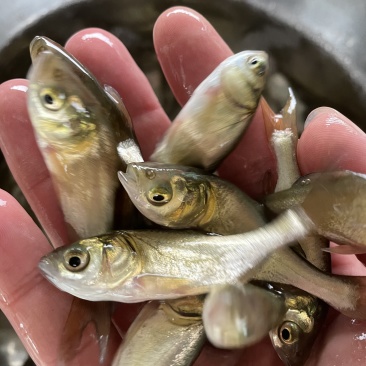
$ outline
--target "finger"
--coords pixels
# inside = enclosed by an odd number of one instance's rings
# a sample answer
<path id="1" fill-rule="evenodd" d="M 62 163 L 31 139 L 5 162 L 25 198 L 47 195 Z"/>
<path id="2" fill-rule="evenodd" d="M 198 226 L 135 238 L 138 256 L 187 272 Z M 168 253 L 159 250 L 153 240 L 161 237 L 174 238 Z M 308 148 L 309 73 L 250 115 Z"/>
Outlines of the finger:
<path id="1" fill-rule="evenodd" d="M 347 118 L 340 113 L 330 108 L 323 107 L 313 111 L 308 117 L 306 121 L 306 126 L 298 144 L 298 160 L 301 171 L 303 175 L 313 172 L 345 169 L 366 174 L 366 161 L 364 157 L 366 153 L 366 134 Z"/>
<path id="2" fill-rule="evenodd" d="M 66 293 L 62 293 L 44 279 L 37 268 L 40 258 L 50 251 L 49 243 L 41 231 L 13 197 L 4 191 L 0 191 L 0 250 L 1 254 L 0 259 L 0 307 L 22 340 L 29 353 L 36 363 L 50 366 L 57 365 L 59 356 L 58 352 L 60 337 L 69 309 L 72 297 Z M 78 356 L 79 364 L 88 365 L 98 365 L 98 345 L 92 342 L 89 336 L 85 341 Z M 119 339 L 118 334 L 111 332 L 111 351 L 115 350 L 118 345 Z"/>
<path id="3" fill-rule="evenodd" d="M 348 318 L 340 314 L 337 314 L 329 325 L 323 329 L 321 336 L 319 336 L 315 345 L 315 349 L 306 365 L 309 366 L 355 365 L 360 365 L 364 363 L 365 359 L 365 340 L 366 336 L 365 331 L 366 322 Z"/>
<path id="4" fill-rule="evenodd" d="M 271 343 L 269 337 L 266 337 L 265 339 L 250 347 L 237 350 L 220 350 L 207 343 L 207 344 L 199 356 L 194 366 L 221 365 L 248 365 L 265 366 L 269 365 L 274 366 L 282 366 L 283 362 L 280 360 Z"/>
<path id="5" fill-rule="evenodd" d="M 174 7 L 164 12 L 158 19 L 154 28 L 154 43 L 156 52 L 164 74 L 179 104 L 184 105 L 195 89 L 204 78 L 221 62 L 232 54 L 231 50 L 207 20 L 200 14 L 190 9 L 183 7 Z M 249 194 L 255 197 L 263 195 L 265 176 L 271 175 L 275 177 L 274 162 L 268 143 L 263 123 L 261 108 L 259 108 L 250 126 L 238 146 L 223 163 L 218 171 L 220 176 L 229 180 L 243 189 Z"/>
<path id="6" fill-rule="evenodd" d="M 366 136 L 364 132 L 347 118 L 337 111 L 326 107 L 322 107 L 313 111 L 307 118 L 304 131 L 298 143 L 298 160 L 301 171 L 303 175 L 313 172 L 336 170 L 349 170 L 361 173 L 366 173 L 366 162 L 364 158 L 366 151 Z M 334 273 L 354 275 L 366 275 L 365 267 L 359 262 L 355 256 L 332 254 L 332 269 Z M 364 262 L 365 256 L 361 255 L 357 257 Z"/>
<path id="7" fill-rule="evenodd" d="M 144 156 L 149 156 L 163 133 L 169 125 L 170 121 L 161 107 L 146 77 L 136 64 L 126 48 L 117 38 L 108 32 L 97 28 L 91 28 L 80 31 L 70 38 L 65 47 L 71 53 L 96 76 L 99 82 L 103 85 L 107 84 L 115 88 L 122 98 L 125 105 L 131 116 L 136 133 Z"/>
<path id="8" fill-rule="evenodd" d="M 163 12 L 157 20 L 153 32 L 153 38 L 156 53 L 167 81 L 171 88 L 177 100 L 181 105 L 185 104 L 196 88 L 208 74 L 212 72 L 216 67 L 220 63 L 232 54 L 231 50 L 208 21 L 200 14 L 191 9 L 184 7 L 174 7 Z"/>
<path id="9" fill-rule="evenodd" d="M 54 246 L 59 246 L 66 243 L 68 239 L 66 227 L 64 221 L 62 212 L 59 206 L 49 173 L 35 140 L 32 127 L 28 116 L 26 102 L 27 81 L 18 79 L 9 81 L 0 85 L 0 146 L 9 167 L 15 179 L 44 229 Z"/>

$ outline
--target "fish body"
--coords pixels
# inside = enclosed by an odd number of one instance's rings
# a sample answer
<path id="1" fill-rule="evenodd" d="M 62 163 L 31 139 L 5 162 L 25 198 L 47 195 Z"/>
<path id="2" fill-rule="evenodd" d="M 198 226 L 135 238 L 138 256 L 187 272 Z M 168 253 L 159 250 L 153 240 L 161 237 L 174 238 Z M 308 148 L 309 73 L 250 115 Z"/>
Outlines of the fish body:
<path id="1" fill-rule="evenodd" d="M 244 51 L 227 58 L 196 88 L 190 99 L 182 109 L 151 156 L 151 160 L 166 163 L 186 165 L 213 171 L 219 164 L 231 151 L 235 147 L 251 120 L 257 107 L 265 82 L 268 65 L 268 57 L 266 53 L 261 51 Z"/>
<path id="2" fill-rule="evenodd" d="M 299 179 L 292 187 L 284 191 L 272 194 L 265 199 L 265 206 L 275 212 L 280 212 L 288 208 L 301 207 L 315 225 L 315 231 L 320 235 L 339 244 L 344 244 L 359 247 L 365 247 L 366 243 L 365 218 L 366 206 L 366 200 L 362 199 L 366 196 L 366 175 L 357 173 L 350 171 L 336 171 L 332 172 L 315 173 Z"/>
<path id="3" fill-rule="evenodd" d="M 187 325 L 177 325 L 168 320 L 163 308 L 164 305 L 157 302 L 150 302 L 145 306 L 129 329 L 125 337 L 114 358 L 112 366 L 135 366 L 139 365 L 150 366 L 184 366 L 191 365 L 197 356 L 206 339 L 202 323 L 198 320 Z"/>
<path id="4" fill-rule="evenodd" d="M 115 196 L 118 185 L 115 173 L 126 165 L 119 157 L 117 148 L 122 142 L 133 141 L 137 147 L 130 122 L 120 99 L 112 89 L 104 90 L 93 76 L 75 59 L 60 46 L 44 37 L 36 37 L 30 46 L 33 65 L 29 73 L 28 108 L 37 141 L 51 175 L 66 221 L 71 226 L 77 237 L 82 238 L 102 233 L 112 228 Z"/>
<path id="5" fill-rule="evenodd" d="M 223 235 L 241 233 L 255 229 L 265 224 L 261 206 L 233 185 L 215 176 L 206 174 L 202 171 L 188 167 L 169 164 L 147 162 L 145 163 L 132 163 L 127 166 L 126 173 L 119 172 L 119 177 L 121 182 L 134 204 L 142 214 L 157 224 L 173 228 L 183 228 L 198 229 Z"/>
<path id="6" fill-rule="evenodd" d="M 273 221 L 258 229 L 242 234 L 224 236 L 210 235 L 187 231 L 121 231 L 79 241 L 67 247 L 59 248 L 42 259 L 39 265 L 42 273 L 57 287 L 78 297 L 93 301 L 107 300 L 125 302 L 136 302 L 150 300 L 162 300 L 206 293 L 214 286 L 235 282 L 239 279 L 250 278 L 252 271 L 274 251 L 305 235 L 309 230 L 308 221 L 289 209 Z"/>

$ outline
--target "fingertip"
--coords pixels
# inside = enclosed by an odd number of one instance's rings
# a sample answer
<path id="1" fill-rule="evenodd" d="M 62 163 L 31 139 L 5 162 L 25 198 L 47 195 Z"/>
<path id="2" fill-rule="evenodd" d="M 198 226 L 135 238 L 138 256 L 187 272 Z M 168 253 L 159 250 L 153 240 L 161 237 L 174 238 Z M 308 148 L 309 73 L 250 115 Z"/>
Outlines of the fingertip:
<path id="1" fill-rule="evenodd" d="M 308 117 L 306 121 L 306 126 L 298 144 L 298 162 L 303 175 L 318 171 L 326 171 L 340 169 L 344 169 L 366 173 L 366 162 L 363 160 L 366 153 L 366 137 L 363 131 L 346 117 L 334 109 L 326 107 L 322 107 L 313 111 Z"/>
<path id="2" fill-rule="evenodd" d="M 211 73 L 217 65 L 233 53 L 228 46 L 212 26 L 201 14 L 191 9 L 179 6 L 171 8 L 163 12 L 157 20 L 153 30 L 153 38 L 156 53 L 166 78 L 177 100 L 181 105 L 185 104 L 195 89 L 209 73 Z"/>
<path id="3" fill-rule="evenodd" d="M 102 85 L 110 85 L 119 93 L 131 117 L 144 156 L 149 156 L 162 135 L 168 127 L 170 123 L 145 75 L 137 65 L 127 49 L 119 39 L 107 31 L 97 28 L 89 28 L 78 32 L 71 37 L 66 44 L 65 48 L 79 60 L 86 67 L 91 71 Z"/>
<path id="4" fill-rule="evenodd" d="M 24 79 L 13 79 L 5 82 L 0 85 L 0 145 L 5 156 L 11 159 L 12 157 L 9 153 L 9 147 L 12 146 L 17 145 L 19 141 L 18 137 L 23 134 L 23 129 L 15 131 L 14 126 L 20 123 L 23 125 L 30 124 L 29 120 L 26 102 L 26 93 L 28 89 L 28 81 Z"/>

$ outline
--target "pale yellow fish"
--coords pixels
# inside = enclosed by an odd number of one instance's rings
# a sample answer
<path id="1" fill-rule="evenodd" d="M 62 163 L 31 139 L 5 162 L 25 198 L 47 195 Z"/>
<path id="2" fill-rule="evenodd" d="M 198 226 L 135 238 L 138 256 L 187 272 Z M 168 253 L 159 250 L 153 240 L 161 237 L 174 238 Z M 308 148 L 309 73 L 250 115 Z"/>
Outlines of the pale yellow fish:
<path id="1" fill-rule="evenodd" d="M 258 104 L 265 83 L 268 66 L 268 55 L 262 51 L 243 51 L 228 58 L 221 63 L 196 89 L 189 100 L 178 115 L 153 153 L 151 160 L 167 163 L 179 164 L 193 166 L 213 171 L 219 164 L 233 149 L 250 123 Z"/>
<path id="2" fill-rule="evenodd" d="M 335 171 L 333 172 L 315 173 L 299 179 L 290 189 L 268 196 L 265 200 L 265 205 L 274 212 L 280 212 L 287 208 L 300 206 L 312 221 L 314 223 L 316 232 L 339 244 L 345 244 L 351 246 L 355 246 L 355 252 L 359 252 L 360 247 L 366 247 L 366 198 L 366 175 L 348 171 Z"/>
<path id="3" fill-rule="evenodd" d="M 187 231 L 119 231 L 80 241 L 66 247 L 59 248 L 42 259 L 39 266 L 43 274 L 57 287 L 78 297 L 93 301 L 107 300 L 125 302 L 136 302 L 156 299 L 161 300 L 206 293 L 214 286 L 238 281 L 238 278 L 249 279 L 254 269 L 274 251 L 305 235 L 309 230 L 311 223 L 292 210 L 288 210 L 273 221 L 260 228 L 247 233 L 227 236 L 208 235 Z"/>
<path id="4" fill-rule="evenodd" d="M 113 219 L 115 194 L 118 187 L 117 170 L 123 168 L 128 161 L 123 162 L 119 156 L 118 149 L 125 152 L 120 153 L 124 158 L 131 147 L 135 151 L 134 160 L 142 161 L 127 113 L 117 93 L 111 88 L 103 89 L 93 75 L 59 45 L 44 37 L 36 37 L 30 46 L 33 65 L 29 73 L 28 109 L 38 144 L 51 175 L 66 221 L 72 228 L 78 237 L 82 238 L 103 233 L 112 227 Z"/>
<path id="5" fill-rule="evenodd" d="M 206 174 L 200 170 L 182 166 L 150 162 L 144 163 L 132 163 L 127 166 L 126 173 L 118 172 L 121 182 L 133 203 L 142 214 L 157 224 L 173 228 L 194 228 L 223 235 L 241 233 L 255 229 L 264 224 L 262 206 L 242 192 L 233 185 L 215 176 Z"/>
<path id="6" fill-rule="evenodd" d="M 165 305 L 158 302 L 149 302 L 139 314 L 129 329 L 124 339 L 115 356 L 112 366 L 149 366 L 184 366 L 191 365 L 197 356 L 206 339 L 203 327 L 202 322 L 196 321 L 186 325 L 177 325 L 171 322 L 167 317 L 163 308 Z"/>

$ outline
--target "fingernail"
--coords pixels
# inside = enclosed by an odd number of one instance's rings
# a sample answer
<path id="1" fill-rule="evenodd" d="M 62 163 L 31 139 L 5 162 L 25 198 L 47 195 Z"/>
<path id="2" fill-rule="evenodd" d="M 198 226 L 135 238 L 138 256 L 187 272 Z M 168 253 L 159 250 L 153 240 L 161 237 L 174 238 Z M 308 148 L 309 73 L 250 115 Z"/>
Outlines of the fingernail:
<path id="1" fill-rule="evenodd" d="M 308 115 L 308 116 L 306 119 L 304 124 L 304 128 L 305 128 L 317 117 L 322 114 L 328 113 L 330 112 L 334 112 L 335 110 L 331 108 L 327 107 L 320 107 L 315 109 Z"/>

